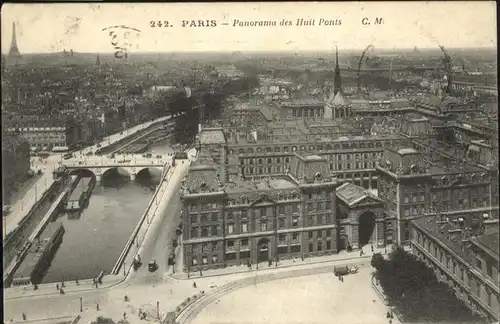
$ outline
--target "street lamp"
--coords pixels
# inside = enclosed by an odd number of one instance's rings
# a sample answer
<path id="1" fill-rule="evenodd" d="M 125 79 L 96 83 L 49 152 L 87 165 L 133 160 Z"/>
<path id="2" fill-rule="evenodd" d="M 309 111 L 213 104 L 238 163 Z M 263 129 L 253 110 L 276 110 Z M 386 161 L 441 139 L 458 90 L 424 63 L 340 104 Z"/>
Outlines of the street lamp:
<path id="1" fill-rule="evenodd" d="M 83 312 L 83 299 L 84 298 L 80 297 L 80 312 Z"/>

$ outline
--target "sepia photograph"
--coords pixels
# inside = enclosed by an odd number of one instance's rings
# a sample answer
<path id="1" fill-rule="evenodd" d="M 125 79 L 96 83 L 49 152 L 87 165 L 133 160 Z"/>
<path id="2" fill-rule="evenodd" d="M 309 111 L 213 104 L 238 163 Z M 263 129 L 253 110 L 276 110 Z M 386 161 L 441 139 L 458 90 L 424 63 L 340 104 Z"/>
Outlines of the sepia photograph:
<path id="1" fill-rule="evenodd" d="M 1 67 L 3 323 L 80 324 L 496 324 L 500 322 L 497 13 L 495 1 L 375 2 L 66 3 L 3 4 L 1 12 Z"/>

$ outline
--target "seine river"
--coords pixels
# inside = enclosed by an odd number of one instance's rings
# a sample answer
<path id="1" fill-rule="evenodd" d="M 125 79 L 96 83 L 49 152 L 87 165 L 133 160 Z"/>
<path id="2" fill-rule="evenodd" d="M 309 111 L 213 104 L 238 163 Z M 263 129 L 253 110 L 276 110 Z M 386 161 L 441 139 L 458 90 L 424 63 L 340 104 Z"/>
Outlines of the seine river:
<path id="1" fill-rule="evenodd" d="M 66 231 L 61 244 L 43 280 L 44 283 L 78 280 L 96 277 L 102 270 L 106 273 L 110 272 L 153 195 L 154 189 L 159 182 L 161 174 L 159 170 L 152 170 L 149 175 L 137 177 L 135 181 L 130 181 L 127 175 L 119 172 L 112 172 L 103 179 L 102 183 L 94 188 L 90 199 L 88 208 L 84 210 L 78 218 L 68 218 L 67 213 L 61 213 L 55 221 L 63 223 Z M 151 146 L 151 154 L 157 154 L 171 153 L 172 149 L 165 141 L 157 143 Z"/>

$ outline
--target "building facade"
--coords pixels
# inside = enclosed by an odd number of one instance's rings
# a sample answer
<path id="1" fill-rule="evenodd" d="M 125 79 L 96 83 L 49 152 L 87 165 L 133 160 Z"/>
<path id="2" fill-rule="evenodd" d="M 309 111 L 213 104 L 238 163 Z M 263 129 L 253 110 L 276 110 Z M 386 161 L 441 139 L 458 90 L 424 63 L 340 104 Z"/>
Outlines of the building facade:
<path id="1" fill-rule="evenodd" d="M 438 279 L 448 284 L 459 298 L 475 312 L 492 320 L 499 321 L 500 307 L 499 270 L 498 219 L 494 220 L 469 215 L 457 218 L 439 217 L 421 218 L 412 222 L 412 229 L 411 242 L 412 252 L 427 264 L 434 272 Z"/>
<path id="2" fill-rule="evenodd" d="M 63 119 L 53 118 L 47 119 L 33 118 L 25 116 L 25 118 L 18 120 L 12 120 L 6 123 L 6 130 L 8 133 L 17 134 L 25 139 L 28 143 L 32 150 L 51 150 L 55 147 L 62 147 L 71 148 L 80 143 L 93 143 L 93 138 L 102 134 L 98 125 L 101 121 L 93 120 L 80 121 L 71 119 Z"/>
<path id="3" fill-rule="evenodd" d="M 436 164 L 430 165 L 424 154 L 412 148 L 405 148 L 397 150 L 389 149 L 385 151 L 376 168 L 378 172 L 378 196 L 384 200 L 387 218 L 396 220 L 396 241 L 405 244 L 410 242 L 410 222 L 423 216 L 441 213 L 448 216 L 462 216 L 468 214 L 482 217 L 485 213 L 489 217 L 498 219 L 498 191 L 497 170 L 471 166 L 459 167 L 440 167 Z"/>
<path id="4" fill-rule="evenodd" d="M 216 170 L 213 166 L 203 165 L 191 166 L 182 194 L 183 208 L 183 247 L 185 271 L 192 271 L 243 264 L 264 262 L 275 263 L 282 259 L 337 253 L 336 194 L 336 181 L 329 176 L 326 160 L 318 156 L 301 156 L 296 153 L 290 163 L 290 170 L 285 176 L 256 180 L 239 180 L 222 184 L 217 178 Z"/>

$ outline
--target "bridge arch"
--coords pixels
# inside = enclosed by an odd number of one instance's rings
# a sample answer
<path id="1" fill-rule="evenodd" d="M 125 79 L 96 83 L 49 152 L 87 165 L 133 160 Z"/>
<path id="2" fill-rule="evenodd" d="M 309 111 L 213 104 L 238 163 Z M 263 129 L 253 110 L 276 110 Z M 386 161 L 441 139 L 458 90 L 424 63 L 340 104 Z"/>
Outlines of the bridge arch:
<path id="1" fill-rule="evenodd" d="M 108 167 L 104 168 L 100 168 L 100 173 L 103 178 L 109 176 L 112 172 L 116 172 L 121 176 L 125 177 L 129 177 L 134 173 L 129 169 L 131 168 L 123 167 Z"/>
<path id="2" fill-rule="evenodd" d="M 70 175 L 86 176 L 90 176 L 95 177 L 96 175 L 95 170 L 90 169 L 86 168 L 79 168 L 75 169 L 70 169 Z"/>
<path id="3" fill-rule="evenodd" d="M 158 180 L 161 176 L 163 171 L 163 167 L 157 167 L 154 166 L 150 167 L 142 167 L 134 169 L 135 177 L 138 178 L 152 177 Z"/>

